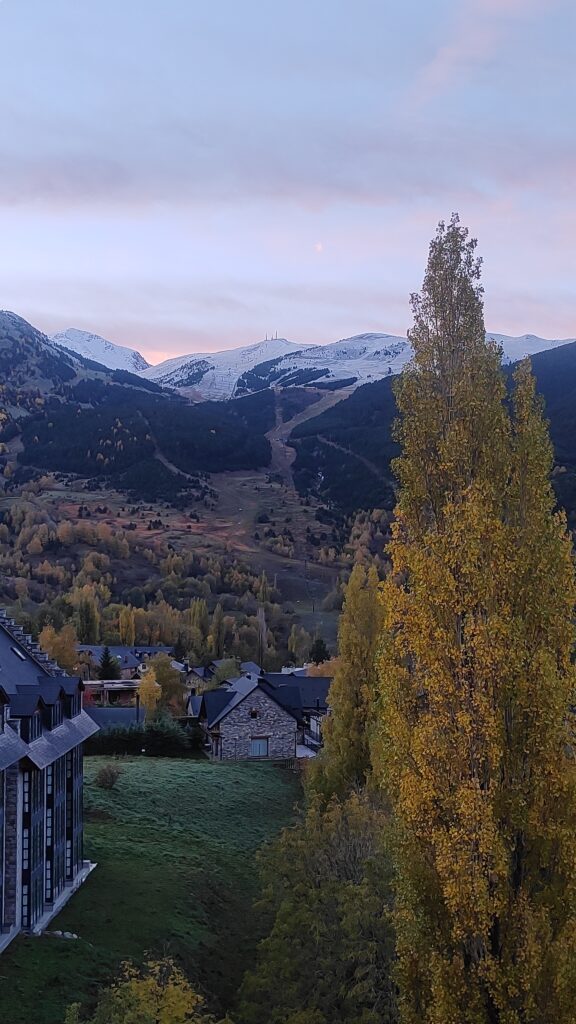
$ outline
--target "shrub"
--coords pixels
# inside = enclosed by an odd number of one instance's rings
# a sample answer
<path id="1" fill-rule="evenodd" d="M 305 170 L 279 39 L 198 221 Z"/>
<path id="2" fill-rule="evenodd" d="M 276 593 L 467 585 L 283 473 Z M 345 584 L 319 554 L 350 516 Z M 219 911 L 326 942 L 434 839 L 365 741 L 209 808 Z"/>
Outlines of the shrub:
<path id="1" fill-rule="evenodd" d="M 116 786 L 121 774 L 121 769 L 118 765 L 108 764 L 100 768 L 95 777 L 95 782 L 101 789 L 111 790 Z"/>

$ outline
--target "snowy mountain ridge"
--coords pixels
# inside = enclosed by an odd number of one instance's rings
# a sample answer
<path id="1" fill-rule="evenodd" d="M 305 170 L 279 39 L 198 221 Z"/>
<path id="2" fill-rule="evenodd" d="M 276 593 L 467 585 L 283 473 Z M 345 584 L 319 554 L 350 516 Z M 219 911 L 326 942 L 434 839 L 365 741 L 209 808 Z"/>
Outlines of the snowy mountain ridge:
<path id="1" fill-rule="evenodd" d="M 124 370 L 134 373 L 138 373 L 147 369 L 149 364 L 138 351 L 114 343 L 96 334 L 73 328 L 51 335 L 48 340 L 72 353 L 97 362 L 112 370 Z"/>
<path id="2" fill-rule="evenodd" d="M 306 385 L 334 386 L 341 382 L 354 387 L 400 372 L 411 356 L 411 347 L 406 337 L 369 332 L 324 345 L 300 346 L 285 339 L 271 339 L 248 347 L 177 357 L 148 368 L 141 375 L 166 387 L 185 390 L 198 399 L 226 399 L 257 391 L 270 386 L 299 386 Z M 570 343 L 573 339 L 544 339 L 533 335 L 511 336 L 489 332 L 487 336 L 502 345 L 504 363 L 513 362 L 523 357 Z"/>
<path id="3" fill-rule="evenodd" d="M 72 328 L 51 336 L 51 342 L 70 353 L 96 361 L 111 369 L 127 370 L 165 387 L 182 391 L 198 400 L 222 400 L 254 392 L 270 386 L 297 386 L 317 384 L 321 387 L 347 386 L 354 387 L 400 372 L 411 356 L 411 347 L 406 337 L 374 332 L 368 332 L 327 344 L 301 345 L 282 338 L 267 339 L 251 345 L 212 352 L 190 354 L 171 358 L 155 366 L 150 366 L 139 352 L 113 343 L 95 334 Z M 486 335 L 501 344 L 506 363 L 569 343 L 574 339 L 545 339 L 528 333 L 517 337 L 490 332 Z"/>
<path id="4" fill-rule="evenodd" d="M 216 400 L 230 398 L 235 394 L 238 379 L 246 372 L 252 370 L 254 366 L 299 351 L 298 345 L 281 338 L 266 340 L 249 346 L 210 353 L 202 353 L 172 358 L 156 366 L 150 367 L 142 372 L 142 376 L 163 386 L 194 391 L 199 398 Z"/>

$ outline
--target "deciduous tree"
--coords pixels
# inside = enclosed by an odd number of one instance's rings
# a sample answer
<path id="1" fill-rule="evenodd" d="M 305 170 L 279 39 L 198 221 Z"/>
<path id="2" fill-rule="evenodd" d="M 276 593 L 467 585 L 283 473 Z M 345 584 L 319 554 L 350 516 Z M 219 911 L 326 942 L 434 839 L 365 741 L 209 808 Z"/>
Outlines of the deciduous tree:
<path id="1" fill-rule="evenodd" d="M 146 710 L 148 716 L 151 717 L 154 713 L 162 695 L 162 689 L 156 678 L 156 673 L 153 667 L 149 666 L 147 671 L 143 675 L 138 691 L 141 704 Z"/>
<path id="2" fill-rule="evenodd" d="M 342 798 L 353 789 L 364 786 L 370 769 L 369 735 L 372 725 L 376 685 L 376 653 L 383 622 L 383 613 L 378 598 L 379 579 L 376 567 L 367 569 L 358 563 L 353 569 L 346 589 L 343 609 L 339 624 L 338 641 L 338 658 L 328 698 L 331 713 L 323 723 L 324 749 L 313 765 L 309 776 L 311 784 L 328 796 L 336 794 Z"/>
<path id="3" fill-rule="evenodd" d="M 371 760 L 392 800 L 396 870 L 396 925 L 402 1024 L 571 1024 L 576 1018 L 576 976 L 573 964 L 576 939 L 576 774 L 569 722 L 574 689 L 572 616 L 576 595 L 570 544 L 563 515 L 556 513 L 549 478 L 553 455 L 528 365 L 518 370 L 512 415 L 507 410 L 499 349 L 485 339 L 479 265 L 473 243 L 455 217 L 433 240 L 422 294 L 414 297 L 413 358 L 397 388 L 402 454 L 396 466 L 401 485 L 391 546 L 392 570 L 383 588 L 385 628 L 380 659 L 380 729 Z"/>
<path id="4" fill-rule="evenodd" d="M 181 971 L 171 959 L 157 961 L 150 960 L 140 969 L 129 963 L 124 963 L 121 978 L 101 995 L 96 1011 L 89 1019 L 81 1017 L 79 1005 L 71 1006 L 66 1013 L 65 1024 L 146 1024 L 215 1024 L 214 1018 L 205 1011 L 204 999 L 196 993 Z"/>
<path id="5" fill-rule="evenodd" d="M 67 624 L 57 631 L 50 623 L 42 629 L 39 638 L 40 647 L 63 669 L 71 675 L 78 669 L 78 655 L 76 650 L 77 638 L 74 628 L 71 624 Z"/>
<path id="6" fill-rule="evenodd" d="M 119 626 L 120 644 L 133 648 L 135 641 L 135 624 L 134 611 L 131 606 L 126 606 L 121 609 L 119 616 Z"/>

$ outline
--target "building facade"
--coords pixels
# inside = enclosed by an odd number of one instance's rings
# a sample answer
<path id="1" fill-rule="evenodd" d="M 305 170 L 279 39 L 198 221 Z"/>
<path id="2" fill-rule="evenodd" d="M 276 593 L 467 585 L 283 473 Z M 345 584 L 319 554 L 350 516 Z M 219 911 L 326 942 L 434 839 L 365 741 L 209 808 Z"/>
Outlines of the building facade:
<path id="1" fill-rule="evenodd" d="M 83 858 L 82 743 L 99 729 L 82 708 L 82 682 L 65 675 L 4 612 L 0 611 L 0 952 L 20 931 L 37 932 L 43 930 L 94 867 Z"/>

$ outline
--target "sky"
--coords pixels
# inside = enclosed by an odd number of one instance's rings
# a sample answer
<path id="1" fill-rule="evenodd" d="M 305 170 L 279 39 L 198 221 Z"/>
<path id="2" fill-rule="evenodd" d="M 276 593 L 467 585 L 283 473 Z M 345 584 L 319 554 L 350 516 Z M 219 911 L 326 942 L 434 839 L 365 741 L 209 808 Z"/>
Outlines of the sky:
<path id="1" fill-rule="evenodd" d="M 477 239 L 484 264 L 487 327 L 494 332 L 576 337 L 576 62 L 576 5 L 573 0 L 325 0 L 136 0 L 0 0 L 0 306 L 18 313 L 49 334 L 73 326 L 139 349 L 152 362 L 180 354 L 251 344 L 275 332 L 300 344 L 325 343 L 366 331 L 404 334 L 411 324 L 409 294 L 421 286 L 429 241 L 438 222 L 456 211 Z"/>

